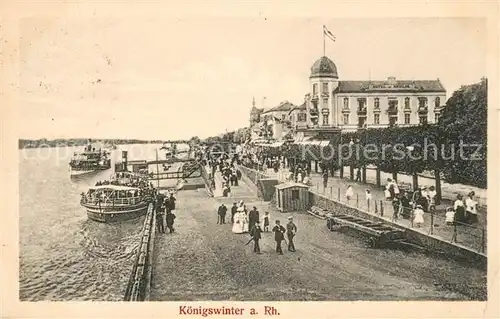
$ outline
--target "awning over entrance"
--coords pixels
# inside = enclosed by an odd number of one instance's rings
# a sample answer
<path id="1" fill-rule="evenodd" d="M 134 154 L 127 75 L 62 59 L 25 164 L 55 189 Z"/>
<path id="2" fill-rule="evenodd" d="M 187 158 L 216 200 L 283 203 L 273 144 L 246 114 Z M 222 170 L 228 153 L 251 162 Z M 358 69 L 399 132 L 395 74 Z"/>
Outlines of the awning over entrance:
<path id="1" fill-rule="evenodd" d="M 323 147 L 329 145 L 331 141 L 327 140 L 315 139 L 312 137 L 306 137 L 298 141 L 297 139 L 294 143 L 294 144 L 301 145 L 315 145 Z"/>
<path id="2" fill-rule="evenodd" d="M 279 141 L 275 142 L 269 145 L 271 147 L 279 147 L 283 145 L 284 143 L 284 141 Z"/>

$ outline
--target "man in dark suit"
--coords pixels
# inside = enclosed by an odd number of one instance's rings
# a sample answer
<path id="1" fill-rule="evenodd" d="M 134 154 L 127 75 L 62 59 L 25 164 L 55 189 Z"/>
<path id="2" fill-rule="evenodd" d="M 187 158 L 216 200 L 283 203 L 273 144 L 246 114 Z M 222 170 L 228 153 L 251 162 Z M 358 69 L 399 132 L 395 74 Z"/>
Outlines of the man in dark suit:
<path id="1" fill-rule="evenodd" d="M 286 229 L 282 226 L 280 225 L 280 221 L 278 220 L 276 220 L 276 224 L 273 228 L 272 230 L 275 234 L 276 248 L 276 252 L 280 254 L 281 255 L 283 255 L 283 252 L 281 247 L 281 243 L 284 239 L 284 234 L 286 231 Z"/>
<path id="2" fill-rule="evenodd" d="M 176 217 L 171 211 L 168 211 L 166 215 L 166 226 L 169 230 L 170 233 L 173 233 L 175 229 L 174 230 L 173 224 L 174 226 L 174 221 Z"/>
<path id="3" fill-rule="evenodd" d="M 234 221 L 234 217 L 237 212 L 237 204 L 238 203 L 234 202 L 232 207 L 231 208 L 231 222 L 233 225 Z"/>
<path id="4" fill-rule="evenodd" d="M 287 231 L 288 243 L 288 250 L 292 252 L 295 252 L 295 247 L 293 241 L 294 236 L 297 231 L 297 227 L 296 226 L 293 222 L 293 218 L 291 216 L 289 217 L 288 218 L 288 222 L 286 226 Z"/>
<path id="5" fill-rule="evenodd" d="M 254 242 L 254 252 L 258 254 L 261 254 L 260 250 L 259 241 L 261 238 L 261 236 L 262 230 L 258 221 L 257 221 L 253 227 L 250 231 L 250 235 L 252 238 Z"/>
<path id="6" fill-rule="evenodd" d="M 259 222 L 259 212 L 258 212 L 256 207 L 254 206 L 252 210 L 250 211 L 248 215 L 249 223 L 249 229 L 252 229 L 256 222 Z"/>
<path id="7" fill-rule="evenodd" d="M 218 209 L 218 219 L 217 224 L 225 224 L 225 216 L 227 211 L 227 207 L 223 204 L 221 204 L 221 205 Z"/>

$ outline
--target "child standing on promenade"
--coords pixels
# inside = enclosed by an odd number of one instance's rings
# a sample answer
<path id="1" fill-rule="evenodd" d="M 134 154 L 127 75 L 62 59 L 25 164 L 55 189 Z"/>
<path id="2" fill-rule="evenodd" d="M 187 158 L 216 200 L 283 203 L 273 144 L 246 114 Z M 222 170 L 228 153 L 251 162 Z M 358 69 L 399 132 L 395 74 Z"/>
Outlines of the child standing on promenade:
<path id="1" fill-rule="evenodd" d="M 266 211 L 264 217 L 264 231 L 267 232 L 269 231 L 269 227 L 270 223 L 269 224 L 270 217 L 269 212 Z"/>

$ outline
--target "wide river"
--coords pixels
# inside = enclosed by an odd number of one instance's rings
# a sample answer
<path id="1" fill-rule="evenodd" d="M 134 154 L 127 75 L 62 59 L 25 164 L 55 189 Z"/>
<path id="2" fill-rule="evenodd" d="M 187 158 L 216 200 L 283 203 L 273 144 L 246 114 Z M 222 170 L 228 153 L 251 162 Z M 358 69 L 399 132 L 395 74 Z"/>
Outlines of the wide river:
<path id="1" fill-rule="evenodd" d="M 64 147 L 60 148 L 26 149 L 20 150 L 20 209 L 19 213 L 20 271 L 20 299 L 24 301 L 57 300 L 96 300 L 117 301 L 122 300 L 131 271 L 144 217 L 126 222 L 110 224 L 99 223 L 87 219 L 85 209 L 79 205 L 80 194 L 84 192 L 98 180 L 103 180 L 110 176 L 113 169 L 75 181 L 70 179 L 68 168 L 69 161 L 74 152 L 82 148 Z M 114 160 L 121 158 L 121 150 L 128 150 L 129 160 L 140 159 L 155 159 L 157 145 L 128 145 L 111 152 Z"/>

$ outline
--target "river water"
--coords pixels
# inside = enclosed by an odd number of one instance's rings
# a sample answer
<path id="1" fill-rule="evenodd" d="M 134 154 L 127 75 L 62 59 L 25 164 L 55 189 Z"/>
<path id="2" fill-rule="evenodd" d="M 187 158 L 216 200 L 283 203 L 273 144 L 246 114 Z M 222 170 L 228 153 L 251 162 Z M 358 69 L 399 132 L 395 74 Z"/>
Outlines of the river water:
<path id="1" fill-rule="evenodd" d="M 113 173 L 111 169 L 93 176 L 74 181 L 69 178 L 68 163 L 73 153 L 81 148 L 62 147 L 58 148 L 26 149 L 20 150 L 20 199 L 19 222 L 20 266 L 20 297 L 21 301 L 60 300 L 94 300 L 117 301 L 122 300 L 132 268 L 139 240 L 144 217 L 129 221 L 111 224 L 98 223 L 87 219 L 86 210 L 79 205 L 80 193 L 84 192 L 98 180 L 103 180 Z M 127 145 L 111 152 L 114 160 L 121 158 L 121 150 L 127 149 L 129 159 L 154 159 L 156 155 L 156 145 Z"/>

